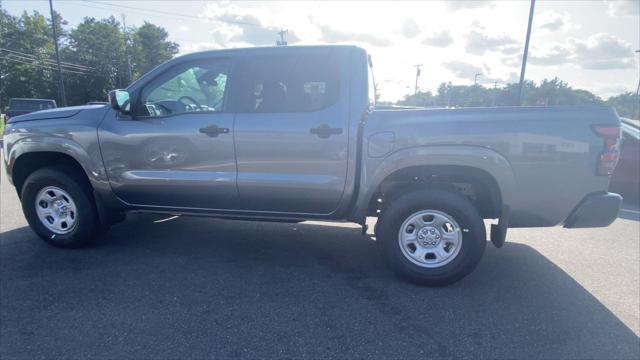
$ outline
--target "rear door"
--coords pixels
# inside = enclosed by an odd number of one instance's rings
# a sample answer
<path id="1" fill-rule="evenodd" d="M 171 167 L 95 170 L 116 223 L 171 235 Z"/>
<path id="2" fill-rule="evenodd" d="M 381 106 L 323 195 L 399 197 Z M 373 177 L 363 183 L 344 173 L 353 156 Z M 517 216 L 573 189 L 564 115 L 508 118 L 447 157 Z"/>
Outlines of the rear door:
<path id="1" fill-rule="evenodd" d="M 245 210 L 272 211 L 296 213 L 329 214 L 337 208 L 344 190 L 347 170 L 349 109 L 348 92 L 347 74 L 348 52 L 344 49 L 307 49 L 300 51 L 280 51 L 271 55 L 247 56 L 239 59 L 236 80 L 232 91 L 236 115 L 235 128 L 236 157 L 238 170 L 238 187 L 241 207 Z"/>

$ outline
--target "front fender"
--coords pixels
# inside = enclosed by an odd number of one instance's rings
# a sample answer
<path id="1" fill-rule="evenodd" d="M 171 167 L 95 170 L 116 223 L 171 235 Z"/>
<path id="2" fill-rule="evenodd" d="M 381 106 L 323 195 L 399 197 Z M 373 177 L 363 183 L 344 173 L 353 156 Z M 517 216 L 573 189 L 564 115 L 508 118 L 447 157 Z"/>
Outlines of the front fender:
<path id="1" fill-rule="evenodd" d="M 99 181 L 104 172 L 99 169 L 95 169 L 94 161 L 90 160 L 90 155 L 77 143 L 71 140 L 67 139 L 52 137 L 44 137 L 32 138 L 31 137 L 19 139 L 8 147 L 8 152 L 6 156 L 7 168 L 7 172 L 11 177 L 14 165 L 21 156 L 28 153 L 45 152 L 54 152 L 70 156 L 80 164 L 89 178 L 93 178 Z"/>
<path id="2" fill-rule="evenodd" d="M 102 160 L 94 128 L 85 132 L 69 133 L 63 135 L 50 132 L 27 131 L 23 129 L 5 132 L 5 161 L 8 178 L 12 181 L 15 164 L 26 154 L 43 153 L 56 153 L 68 156 L 75 160 L 82 168 L 87 176 L 94 190 L 109 204 L 118 204 L 111 195 L 111 191 Z"/>
<path id="3" fill-rule="evenodd" d="M 510 206 L 513 200 L 513 194 L 515 187 L 515 177 L 511 166 L 507 159 L 499 153 L 492 149 L 478 146 L 456 145 L 434 145 L 432 146 L 417 146 L 398 150 L 381 159 L 377 158 L 365 157 L 363 161 L 359 194 L 351 217 L 352 221 L 360 222 L 366 217 L 371 199 L 381 183 L 389 176 L 400 169 L 419 166 L 459 166 L 470 167 L 485 171 L 495 180 L 500 190 L 503 208 Z"/>

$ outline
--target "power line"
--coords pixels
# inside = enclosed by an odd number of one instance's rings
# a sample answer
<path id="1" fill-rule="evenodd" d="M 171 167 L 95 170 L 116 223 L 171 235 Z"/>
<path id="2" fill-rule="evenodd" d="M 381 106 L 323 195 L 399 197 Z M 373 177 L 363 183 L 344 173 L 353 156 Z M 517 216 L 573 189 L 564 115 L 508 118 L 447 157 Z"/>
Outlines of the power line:
<path id="1" fill-rule="evenodd" d="M 98 1 L 86 0 L 84 1 L 96 5 L 114 7 L 119 9 L 124 8 L 141 11 L 145 14 L 154 13 L 164 15 L 172 18 L 179 17 L 202 20 L 204 18 L 197 16 L 172 12 L 168 12 L 160 10 L 143 8 L 136 7 L 127 5 L 109 3 Z M 209 20 L 226 23 L 238 25 L 251 26 L 263 28 L 268 29 L 268 27 L 262 25 L 249 22 L 234 20 L 210 19 Z"/>
<path id="2" fill-rule="evenodd" d="M 118 4 L 114 4 L 105 2 L 88 0 L 81 1 L 61 0 L 57 0 L 60 2 L 64 2 L 73 3 L 73 4 L 101 10 L 114 10 L 123 8 L 127 9 L 131 12 L 148 16 L 153 15 L 171 19 L 175 19 L 177 17 L 200 20 L 207 20 L 215 22 L 246 26 L 250 26 L 269 30 L 273 30 L 274 27 L 238 20 L 231 20 L 215 18 L 205 18 L 203 17 L 180 13 L 170 12 L 160 10 L 143 8 L 133 6 Z M 280 40 L 275 43 L 279 44 L 284 42 L 282 35 Z M 90 5 L 85 3 L 90 3 Z"/>
<path id="3" fill-rule="evenodd" d="M 29 61 L 34 62 L 41 62 L 47 65 L 55 66 L 56 64 L 55 62 L 34 58 L 24 56 L 10 53 L 9 54 L 5 54 L 5 57 L 10 59 L 13 58 L 21 60 Z M 86 69 L 69 66 L 63 65 L 61 66 L 65 69 L 67 69 L 85 71 L 86 71 Z"/>
<path id="4" fill-rule="evenodd" d="M 0 56 L 0 60 L 6 60 L 34 66 L 50 70 L 58 70 L 54 67 L 46 66 L 47 65 L 38 64 L 33 62 L 25 61 L 13 58 L 3 57 Z M 64 72 L 78 74 L 93 76 L 100 77 L 105 77 L 102 75 L 88 72 L 84 72 L 74 71 L 62 68 L 63 73 Z"/>
<path id="5" fill-rule="evenodd" d="M 58 70 L 54 67 L 53 67 L 45 65 L 13 58 L 5 57 L 0 57 L 0 60 L 4 60 L 16 62 L 46 69 L 51 70 Z M 75 71 L 70 70 L 66 69 L 62 69 L 63 72 L 73 73 L 78 74 L 95 76 L 99 76 L 101 77 L 102 75 L 92 73 Z"/>
<path id="6" fill-rule="evenodd" d="M 3 51 L 11 53 L 7 55 L 15 56 L 20 58 L 24 58 L 28 60 L 36 60 L 55 64 L 56 62 L 52 60 L 46 59 L 41 59 L 32 54 L 29 54 L 3 48 L 0 48 L 0 52 Z M 93 70 L 93 68 L 88 66 L 70 63 L 64 62 L 60 62 L 63 66 L 71 68 L 75 68 L 79 70 Z"/>

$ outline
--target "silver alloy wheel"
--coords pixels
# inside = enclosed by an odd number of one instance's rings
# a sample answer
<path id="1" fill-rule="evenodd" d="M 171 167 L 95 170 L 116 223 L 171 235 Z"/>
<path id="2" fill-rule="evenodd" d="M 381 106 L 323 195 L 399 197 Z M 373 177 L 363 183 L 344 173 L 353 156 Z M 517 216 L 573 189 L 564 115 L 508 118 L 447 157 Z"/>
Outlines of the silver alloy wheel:
<path id="1" fill-rule="evenodd" d="M 77 221 L 77 212 L 75 204 L 70 195 L 65 191 L 57 187 L 52 186 L 48 186 L 41 189 L 36 196 L 35 201 L 35 205 L 38 218 L 45 227 L 56 234 L 66 234 L 72 231 L 76 225 Z"/>
<path id="2" fill-rule="evenodd" d="M 443 212 L 435 210 L 423 210 L 410 215 L 403 223 L 399 231 L 398 241 L 403 254 L 406 258 L 416 265 L 427 268 L 435 268 L 443 266 L 452 261 L 459 253 L 462 243 L 462 233 L 460 227 L 453 217 Z"/>

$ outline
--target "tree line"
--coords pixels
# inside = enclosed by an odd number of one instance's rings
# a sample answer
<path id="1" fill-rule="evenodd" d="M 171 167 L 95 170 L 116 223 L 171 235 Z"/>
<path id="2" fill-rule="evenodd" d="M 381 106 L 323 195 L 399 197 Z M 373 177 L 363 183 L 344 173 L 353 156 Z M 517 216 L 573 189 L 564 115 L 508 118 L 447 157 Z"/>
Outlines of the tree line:
<path id="1" fill-rule="evenodd" d="M 604 100 L 589 91 L 580 89 L 574 89 L 565 82 L 556 77 L 552 79 L 545 79 L 537 84 L 532 81 L 526 81 L 524 85 L 522 105 L 527 106 L 595 105 L 609 105 L 615 108 L 620 116 L 638 119 L 640 108 L 636 94 L 628 92 Z M 441 84 L 435 94 L 429 91 L 408 95 L 396 103 L 398 105 L 428 107 L 469 107 L 492 106 L 511 106 L 518 103 L 518 92 L 519 84 L 508 84 L 502 87 L 486 87 L 478 84 L 474 85 L 453 85 L 449 82 Z"/>
<path id="2" fill-rule="evenodd" d="M 133 80 L 177 54 L 180 49 L 177 44 L 168 40 L 168 32 L 163 28 L 148 22 L 139 27 L 125 27 L 113 16 L 101 19 L 86 17 L 76 26 L 70 29 L 63 28 L 67 23 L 59 14 L 54 13 L 66 96 L 68 105 L 78 105 L 93 101 L 105 101 L 108 90 L 126 87 Z M 39 98 L 56 99 L 60 105 L 58 93 L 58 73 L 50 18 L 34 11 L 30 14 L 26 12 L 19 16 L 12 16 L 5 10 L 0 10 L 0 109 L 6 108 L 9 97 Z"/>

